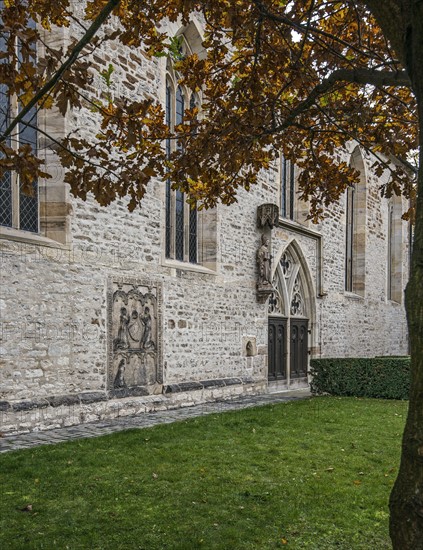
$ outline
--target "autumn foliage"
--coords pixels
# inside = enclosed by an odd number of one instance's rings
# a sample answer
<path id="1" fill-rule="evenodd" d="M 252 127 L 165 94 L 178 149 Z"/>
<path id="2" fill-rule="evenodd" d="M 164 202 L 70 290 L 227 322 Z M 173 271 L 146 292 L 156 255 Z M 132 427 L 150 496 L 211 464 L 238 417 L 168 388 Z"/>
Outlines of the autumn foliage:
<path id="1" fill-rule="evenodd" d="M 58 109 L 64 116 L 69 109 L 89 108 L 99 114 L 99 132 L 88 140 L 74 133 L 53 144 L 66 168 L 66 179 L 75 195 L 84 198 L 90 191 L 101 204 L 107 205 L 118 197 L 130 196 L 130 210 L 139 205 L 151 178 L 167 176 L 194 201 L 209 208 L 220 201 L 229 204 L 234 201 L 239 187 L 250 188 L 257 180 L 258 174 L 281 151 L 300 168 L 299 184 L 304 199 L 309 199 L 313 217 L 321 216 L 330 202 L 337 200 L 357 175 L 345 162 L 337 162 L 340 149 L 353 138 L 371 155 L 378 176 L 388 169 L 392 176 L 381 192 L 388 196 L 394 193 L 413 197 L 412 172 L 407 156 L 418 144 L 415 104 L 407 76 L 368 10 L 357 2 L 298 1 L 294 2 L 246 1 L 175 2 L 127 0 L 91 0 L 86 4 L 84 28 L 93 32 L 84 32 L 66 49 L 49 46 L 48 31 L 54 26 L 68 26 L 73 18 L 71 2 L 65 0 L 6 0 L 3 5 L 1 28 L 4 43 L 0 77 L 8 92 L 18 98 L 23 122 L 29 121 L 24 109 L 31 103 L 41 109 Z M 197 108 L 185 112 L 184 123 L 171 130 L 165 125 L 163 107 L 155 98 L 132 101 L 105 93 L 100 99 L 85 91 L 93 76 L 87 55 L 106 42 L 113 40 L 141 51 L 154 62 L 163 55 L 171 56 L 182 84 L 202 93 L 201 113 Z M 35 175 L 44 176 L 48 170 L 27 147 L 11 148 L 15 127 L 2 126 L 0 169 L 18 169 L 28 189 Z M 205 21 L 204 50 L 203 55 L 178 56 L 177 39 L 162 32 L 166 20 L 188 23 L 193 12 Z M 166 158 L 163 144 L 166 137 L 180 142 L 170 158 Z M 44 54 L 34 57 L 34 43 L 43 42 Z M 102 24 L 111 13 L 111 23 L 106 29 Z M 17 52 L 16 38 L 22 46 Z M 38 26 L 28 24 L 32 18 Z"/>
<path id="2" fill-rule="evenodd" d="M 65 179 L 75 196 L 85 199 L 90 192 L 102 206 L 127 196 L 131 211 L 141 204 L 149 182 L 155 178 L 167 178 L 201 208 L 234 202 L 239 188 L 250 189 L 280 151 L 298 166 L 301 198 L 309 200 L 313 220 L 325 215 L 328 204 L 337 200 L 358 176 L 341 154 L 347 143 L 354 139 L 373 162 L 374 173 L 382 178 L 381 195 L 404 194 L 415 208 L 415 231 L 410 277 L 405 298 L 410 336 L 411 362 L 411 387 L 409 413 L 404 434 L 400 472 L 391 497 L 391 536 L 395 550 L 423 549 L 423 177 L 409 155 L 418 149 L 423 126 L 423 2 L 419 0 L 209 0 L 202 2 L 182 0 L 88 0 L 86 4 L 68 0 L 3 0 L 0 4 L 0 174 L 17 170 L 23 190 L 30 193 L 34 179 L 48 176 L 48 169 L 29 143 L 19 142 L 19 128 L 32 125 L 36 110 L 50 110 L 55 117 L 84 110 L 98 117 L 98 132 L 85 138 L 76 128 L 68 135 L 53 138 L 43 128 L 38 129 L 66 166 Z M 107 86 L 100 98 L 90 86 L 93 75 L 90 56 L 114 40 L 141 53 L 152 64 L 169 55 L 181 83 L 202 95 L 201 106 L 186 110 L 182 124 L 170 129 L 166 124 L 163 106 L 156 97 L 133 98 L 109 93 L 113 77 L 113 65 L 99 71 Z M 169 21 L 183 29 L 195 15 L 204 27 L 203 51 L 188 55 L 181 53 L 178 36 L 165 33 Z M 67 47 L 51 43 L 52 30 L 72 25 L 73 40 Z M 178 144 L 168 156 L 163 144 L 174 139 Z"/>

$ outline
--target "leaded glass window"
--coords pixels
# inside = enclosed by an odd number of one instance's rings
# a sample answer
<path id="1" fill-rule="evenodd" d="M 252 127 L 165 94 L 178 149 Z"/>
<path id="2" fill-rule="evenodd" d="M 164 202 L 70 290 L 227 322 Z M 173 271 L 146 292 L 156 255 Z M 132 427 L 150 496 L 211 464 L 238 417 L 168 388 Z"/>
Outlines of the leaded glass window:
<path id="1" fill-rule="evenodd" d="M 166 212 L 166 235 L 165 252 L 167 258 L 193 263 L 198 263 L 198 216 L 197 209 L 192 207 L 187 203 L 185 194 L 178 190 L 172 190 L 170 180 L 166 180 L 165 204 Z M 169 63 L 166 87 L 166 123 L 171 130 L 184 121 L 184 112 L 187 107 L 192 108 L 199 105 L 198 95 L 177 84 L 177 76 Z M 168 158 L 179 145 L 173 139 L 166 139 L 166 154 Z M 187 47 L 186 43 L 182 41 L 182 55 Z"/>
<path id="2" fill-rule="evenodd" d="M 38 184 L 34 181 L 31 195 L 23 193 L 18 174 L 11 171 L 3 173 L 0 182 L 0 225 L 37 233 L 39 228 Z M 33 153 L 37 155 L 37 110 L 35 106 L 25 117 L 24 121 L 18 125 L 12 136 L 7 141 L 7 146 L 17 149 L 21 146 L 27 144 L 31 145 Z M 5 84 L 0 84 L 0 128 L 3 132 L 7 127 L 10 120 L 17 116 L 21 107 L 17 97 L 10 94 L 8 88 Z M 6 53 L 6 35 L 1 35 L 0 40 L 0 49 L 1 53 Z M 21 60 L 21 46 L 18 38 L 16 44 L 16 59 Z M 35 28 L 35 22 L 30 20 L 29 24 L 31 28 Z M 6 62 L 6 58 L 3 57 L 0 62 Z M 34 47 L 34 58 L 36 54 Z"/>
<path id="3" fill-rule="evenodd" d="M 280 212 L 282 217 L 293 220 L 295 211 L 295 165 L 281 154 L 280 159 L 280 177 L 281 191 Z"/>

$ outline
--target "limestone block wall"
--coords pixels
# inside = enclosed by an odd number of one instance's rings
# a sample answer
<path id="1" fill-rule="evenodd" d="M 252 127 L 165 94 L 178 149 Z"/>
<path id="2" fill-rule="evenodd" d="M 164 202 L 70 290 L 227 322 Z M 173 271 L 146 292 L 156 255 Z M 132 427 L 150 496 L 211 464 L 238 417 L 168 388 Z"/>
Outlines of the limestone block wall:
<path id="1" fill-rule="evenodd" d="M 404 355 L 408 353 L 408 337 L 402 292 L 398 302 L 389 299 L 388 290 L 388 259 L 389 225 L 388 220 L 389 200 L 381 197 L 379 187 L 385 181 L 375 177 L 370 168 L 371 162 L 365 157 L 367 196 L 365 239 L 364 295 L 360 295 L 345 291 L 345 252 L 346 232 L 345 195 L 337 205 L 330 207 L 328 218 L 319 226 L 324 240 L 324 283 L 327 294 L 318 304 L 321 332 L 319 336 L 320 343 L 316 355 L 324 357 L 370 357 L 380 355 Z M 401 232 L 401 287 L 405 288 L 409 272 L 409 227 L 407 222 L 399 220 L 397 224 Z M 404 212 L 408 206 L 403 199 L 400 211 Z"/>
<path id="2" fill-rule="evenodd" d="M 276 162 L 250 192 L 240 191 L 237 202 L 229 207 L 220 205 L 200 219 L 202 265 L 195 266 L 167 260 L 164 256 L 165 234 L 164 182 L 155 181 L 150 184 L 141 209 L 128 213 L 126 200 L 120 200 L 106 208 L 101 207 L 90 197 L 84 202 L 70 197 L 63 182 L 54 181 L 55 193 L 65 205 L 66 216 L 61 221 L 59 237 L 52 231 L 39 238 L 21 234 L 1 240 L 1 271 L 0 413 L 3 428 L 12 430 L 42 428 L 134 413 L 266 390 L 267 384 L 267 344 L 268 304 L 256 300 L 256 255 L 262 232 L 256 224 L 257 208 L 264 203 L 279 203 L 279 174 Z M 309 346 L 312 356 L 364 356 L 407 353 L 407 335 L 403 305 L 387 300 L 387 204 L 377 196 L 379 181 L 369 176 L 367 212 L 365 295 L 360 297 L 344 291 L 345 233 L 345 200 L 331 208 L 327 219 L 318 226 L 294 222 L 283 223 L 272 231 L 271 248 L 275 267 L 287 247 L 294 245 L 301 253 L 308 276 L 311 305 Z M 127 395 L 119 399 L 111 396 L 108 381 L 108 329 L 107 292 L 111 282 L 129 279 L 150 280 L 162 286 L 163 299 L 160 332 L 163 344 L 163 384 L 156 395 Z M 97 72 L 114 63 L 116 92 L 139 98 L 153 96 L 164 101 L 165 67 L 163 60 L 147 59 L 138 52 L 108 43 L 106 47 L 100 47 L 93 57 L 94 89 L 102 85 Z M 91 135 L 96 129 L 96 116 L 86 109 L 68 115 L 63 127 Z M 408 250 L 405 246 L 402 253 L 404 283 L 408 272 Z M 252 342 L 253 356 L 247 356 L 246 343 Z M 402 230 L 405 238 L 407 230 L 405 222 Z"/>

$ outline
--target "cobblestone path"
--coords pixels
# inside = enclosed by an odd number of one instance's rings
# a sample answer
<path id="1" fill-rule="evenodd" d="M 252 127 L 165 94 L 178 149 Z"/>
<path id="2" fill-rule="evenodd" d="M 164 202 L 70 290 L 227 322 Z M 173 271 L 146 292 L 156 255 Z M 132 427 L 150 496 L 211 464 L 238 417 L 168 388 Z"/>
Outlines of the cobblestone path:
<path id="1" fill-rule="evenodd" d="M 144 428 L 156 425 L 181 421 L 209 414 L 279 403 L 308 398 L 312 394 L 307 390 L 295 390 L 283 392 L 241 397 L 234 399 L 209 403 L 169 410 L 146 413 L 135 416 L 127 416 L 113 419 L 42 431 L 18 434 L 7 434 L 0 438 L 0 453 L 84 438 L 90 438 L 134 428 Z"/>

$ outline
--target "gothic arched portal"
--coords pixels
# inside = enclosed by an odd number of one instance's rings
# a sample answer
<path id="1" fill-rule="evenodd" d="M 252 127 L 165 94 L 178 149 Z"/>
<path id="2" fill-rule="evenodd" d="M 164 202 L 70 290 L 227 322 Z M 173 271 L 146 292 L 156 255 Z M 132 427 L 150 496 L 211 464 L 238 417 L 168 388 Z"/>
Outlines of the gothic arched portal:
<path id="1" fill-rule="evenodd" d="M 268 336 L 268 377 L 269 381 L 283 382 L 286 386 L 307 384 L 308 361 L 309 339 L 310 328 L 314 317 L 314 296 L 310 273 L 300 248 L 294 240 L 281 253 L 274 272 L 273 281 L 274 293 L 269 297 L 268 310 L 269 317 Z"/>

